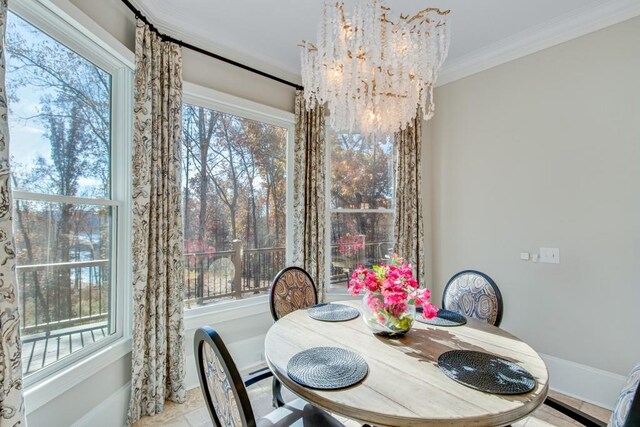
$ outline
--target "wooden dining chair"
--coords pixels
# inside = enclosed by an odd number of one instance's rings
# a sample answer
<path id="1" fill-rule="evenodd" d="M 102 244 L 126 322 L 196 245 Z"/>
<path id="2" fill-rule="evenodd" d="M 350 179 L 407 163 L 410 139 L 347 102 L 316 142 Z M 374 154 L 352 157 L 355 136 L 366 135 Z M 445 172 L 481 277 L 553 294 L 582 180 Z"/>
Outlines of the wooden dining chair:
<path id="1" fill-rule="evenodd" d="M 282 269 L 276 276 L 271 286 L 269 300 L 272 317 L 276 321 L 288 314 L 294 311 L 310 307 L 318 303 L 317 291 L 314 283 L 309 273 L 299 267 L 292 266 Z"/>
<path id="2" fill-rule="evenodd" d="M 640 362 L 632 370 L 622 391 L 618 399 L 610 420 L 608 424 L 589 415 L 557 399 L 551 397 L 547 397 L 544 403 L 550 407 L 564 414 L 587 427 L 640 427 Z"/>
<path id="3" fill-rule="evenodd" d="M 442 307 L 447 310 L 453 311 L 463 315 L 481 320 L 497 327 L 501 324 L 503 309 L 503 302 L 501 294 L 495 282 L 487 275 L 478 271 L 472 270 L 466 270 L 455 274 L 449 281 L 445 287 L 442 299 Z"/>
<path id="4" fill-rule="evenodd" d="M 305 270 L 299 267 L 292 266 L 283 269 L 275 277 L 271 287 L 269 297 L 270 309 L 274 322 L 288 314 L 297 310 L 310 307 L 318 303 L 317 291 L 312 278 Z M 282 395 L 281 388 L 281 383 L 274 377 L 272 382 L 273 404 L 276 408 L 285 405 Z"/>
<path id="5" fill-rule="evenodd" d="M 310 426 L 344 427 L 344 425 L 327 413 L 305 401 L 297 399 L 271 412 L 266 416 L 256 420 L 249 399 L 246 387 L 268 378 L 273 374 L 265 369 L 242 380 L 238 370 L 220 336 L 213 328 L 206 326 L 196 330 L 194 342 L 194 351 L 201 388 L 213 424 L 217 427 L 261 427 Z"/>

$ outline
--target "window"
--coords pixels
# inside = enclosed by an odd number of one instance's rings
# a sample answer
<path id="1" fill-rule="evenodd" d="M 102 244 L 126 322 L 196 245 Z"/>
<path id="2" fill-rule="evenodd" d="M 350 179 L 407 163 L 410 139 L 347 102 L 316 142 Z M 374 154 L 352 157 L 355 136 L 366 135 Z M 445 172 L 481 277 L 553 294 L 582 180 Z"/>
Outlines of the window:
<path id="1" fill-rule="evenodd" d="M 24 19 L 13 12 L 9 12 L 6 40 L 6 81 L 9 98 L 9 119 L 14 206 L 14 232 L 17 258 L 16 273 L 21 313 L 22 363 L 27 386 L 123 336 L 123 280 L 125 268 L 119 268 L 118 256 L 128 251 L 120 249 L 126 228 L 121 216 L 128 195 L 126 178 L 114 173 L 114 161 L 128 156 L 123 148 L 127 125 L 125 117 L 131 113 L 130 105 L 120 93 L 131 82 L 130 69 L 56 16 L 42 12 L 36 4 L 17 2 L 15 7 L 31 19 Z"/>
<path id="2" fill-rule="evenodd" d="M 251 118 L 223 111 L 215 105 L 211 108 L 186 102 L 183 107 L 183 179 L 185 276 L 185 299 L 188 309 L 220 300 L 243 298 L 267 292 L 275 275 L 286 265 L 287 147 L 290 125 L 281 123 L 277 124 L 259 116 Z"/>
<path id="3" fill-rule="evenodd" d="M 393 144 L 390 138 L 379 140 L 372 137 L 366 138 L 354 133 L 341 133 L 327 130 L 328 151 L 328 162 L 331 172 L 329 178 L 329 220 L 330 246 L 328 268 L 330 272 L 330 291 L 346 291 L 349 276 L 357 265 L 369 266 L 383 261 L 385 256 L 393 249 L 394 197 Z"/>

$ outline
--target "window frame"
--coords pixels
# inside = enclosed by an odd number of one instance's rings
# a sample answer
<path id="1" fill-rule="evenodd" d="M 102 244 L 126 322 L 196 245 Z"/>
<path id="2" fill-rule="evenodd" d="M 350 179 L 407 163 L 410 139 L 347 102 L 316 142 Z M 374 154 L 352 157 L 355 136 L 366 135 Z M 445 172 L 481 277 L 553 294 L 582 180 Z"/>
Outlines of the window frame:
<path id="1" fill-rule="evenodd" d="M 185 81 L 183 85 L 183 104 L 188 104 L 213 110 L 287 129 L 286 156 L 286 176 L 285 261 L 286 265 L 290 265 L 293 259 L 292 244 L 293 237 L 291 232 L 293 212 L 294 135 L 295 129 L 295 117 L 293 113 L 225 93 Z M 230 316 L 233 310 L 253 307 L 257 301 L 266 300 L 265 295 L 256 295 L 250 297 L 216 302 L 199 307 L 195 307 L 184 311 L 185 324 L 192 324 L 194 320 L 221 310 L 227 313 L 224 317 Z M 265 308 L 265 312 L 269 309 Z"/>
<path id="2" fill-rule="evenodd" d="M 114 296 L 111 317 L 116 333 L 71 354 L 23 379 L 24 395 L 28 402 L 27 413 L 32 412 L 131 351 L 131 320 L 132 316 L 131 291 L 131 222 L 131 143 L 133 132 L 133 55 L 122 54 L 127 50 L 112 38 L 106 37 L 90 19 L 76 8 L 58 1 L 40 0 L 13 0 L 8 7 L 11 12 L 111 75 L 111 174 L 109 199 L 97 199 L 43 194 L 26 191 L 12 191 L 13 202 L 20 200 L 36 200 L 63 203 L 75 203 L 108 206 L 112 207 L 112 228 L 111 285 Z"/>
<path id="3" fill-rule="evenodd" d="M 332 147 L 330 134 L 357 134 L 357 131 L 338 131 L 334 130 L 327 124 L 325 130 L 325 156 L 327 168 L 325 175 L 325 273 L 326 281 L 330 280 L 331 274 L 331 216 L 335 213 L 368 213 L 391 214 L 395 219 L 395 205 L 396 183 L 395 176 L 392 177 L 392 196 L 393 208 L 387 208 L 364 209 L 352 208 L 331 208 L 332 163 Z M 352 297 L 347 288 L 341 289 L 336 289 L 327 284 L 327 294 L 336 297 Z M 395 149 L 392 153 L 393 166 L 395 164 Z"/>

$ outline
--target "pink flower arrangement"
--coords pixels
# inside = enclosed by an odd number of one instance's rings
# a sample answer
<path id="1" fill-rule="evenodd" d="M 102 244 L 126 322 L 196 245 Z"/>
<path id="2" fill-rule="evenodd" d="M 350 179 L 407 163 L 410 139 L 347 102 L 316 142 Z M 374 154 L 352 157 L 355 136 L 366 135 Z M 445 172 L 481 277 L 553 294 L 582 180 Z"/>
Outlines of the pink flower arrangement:
<path id="1" fill-rule="evenodd" d="M 429 289 L 421 289 L 413 274 L 411 264 L 405 263 L 403 259 L 396 254 L 392 254 L 389 264 L 374 265 L 371 270 L 360 265 L 352 274 L 348 289 L 351 295 L 359 295 L 364 289 L 366 293 L 364 302 L 371 310 L 375 317 L 378 324 L 387 326 L 392 324 L 390 329 L 395 330 L 410 329 L 413 320 L 413 316 L 406 316 L 409 305 L 422 306 L 422 316 L 427 319 L 434 318 L 439 310 L 429 302 L 431 295 Z"/>

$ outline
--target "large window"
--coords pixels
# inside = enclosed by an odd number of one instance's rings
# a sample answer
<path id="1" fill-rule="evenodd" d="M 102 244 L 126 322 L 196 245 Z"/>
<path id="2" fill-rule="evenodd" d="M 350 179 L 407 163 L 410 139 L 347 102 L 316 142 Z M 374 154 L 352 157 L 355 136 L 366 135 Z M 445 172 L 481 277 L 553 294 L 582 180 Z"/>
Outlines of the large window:
<path id="1" fill-rule="evenodd" d="M 112 110 L 116 104 L 126 113 L 123 101 L 113 96 L 115 86 L 124 84 L 122 76 L 115 76 L 122 65 L 115 60 L 100 60 L 108 54 L 95 46 L 80 55 L 87 43 L 80 43 L 72 49 L 14 13 L 9 13 L 6 41 L 6 80 L 9 99 L 9 119 L 14 195 L 14 230 L 17 258 L 16 272 L 20 304 L 23 365 L 28 384 L 110 342 L 122 335 L 122 321 L 115 316 L 122 298 L 117 288 L 118 227 L 123 225 L 118 216 L 124 196 L 113 175 L 114 143 Z M 71 40 L 75 37 L 66 30 L 61 37 Z M 36 19 L 45 22 L 40 14 Z"/>
<path id="2" fill-rule="evenodd" d="M 285 266 L 287 185 L 286 177 L 288 128 L 197 105 L 185 104 L 183 108 L 183 179 L 185 274 L 185 296 L 188 308 L 226 299 L 246 297 L 266 292 L 277 272 Z"/>
<path id="3" fill-rule="evenodd" d="M 349 277 L 357 265 L 369 266 L 383 261 L 393 247 L 394 187 L 393 162 L 393 144 L 390 138 L 383 139 L 365 138 L 358 134 L 335 132 L 329 129 L 327 136 L 330 170 L 329 224 L 330 240 L 329 263 L 331 291 L 345 291 Z"/>

